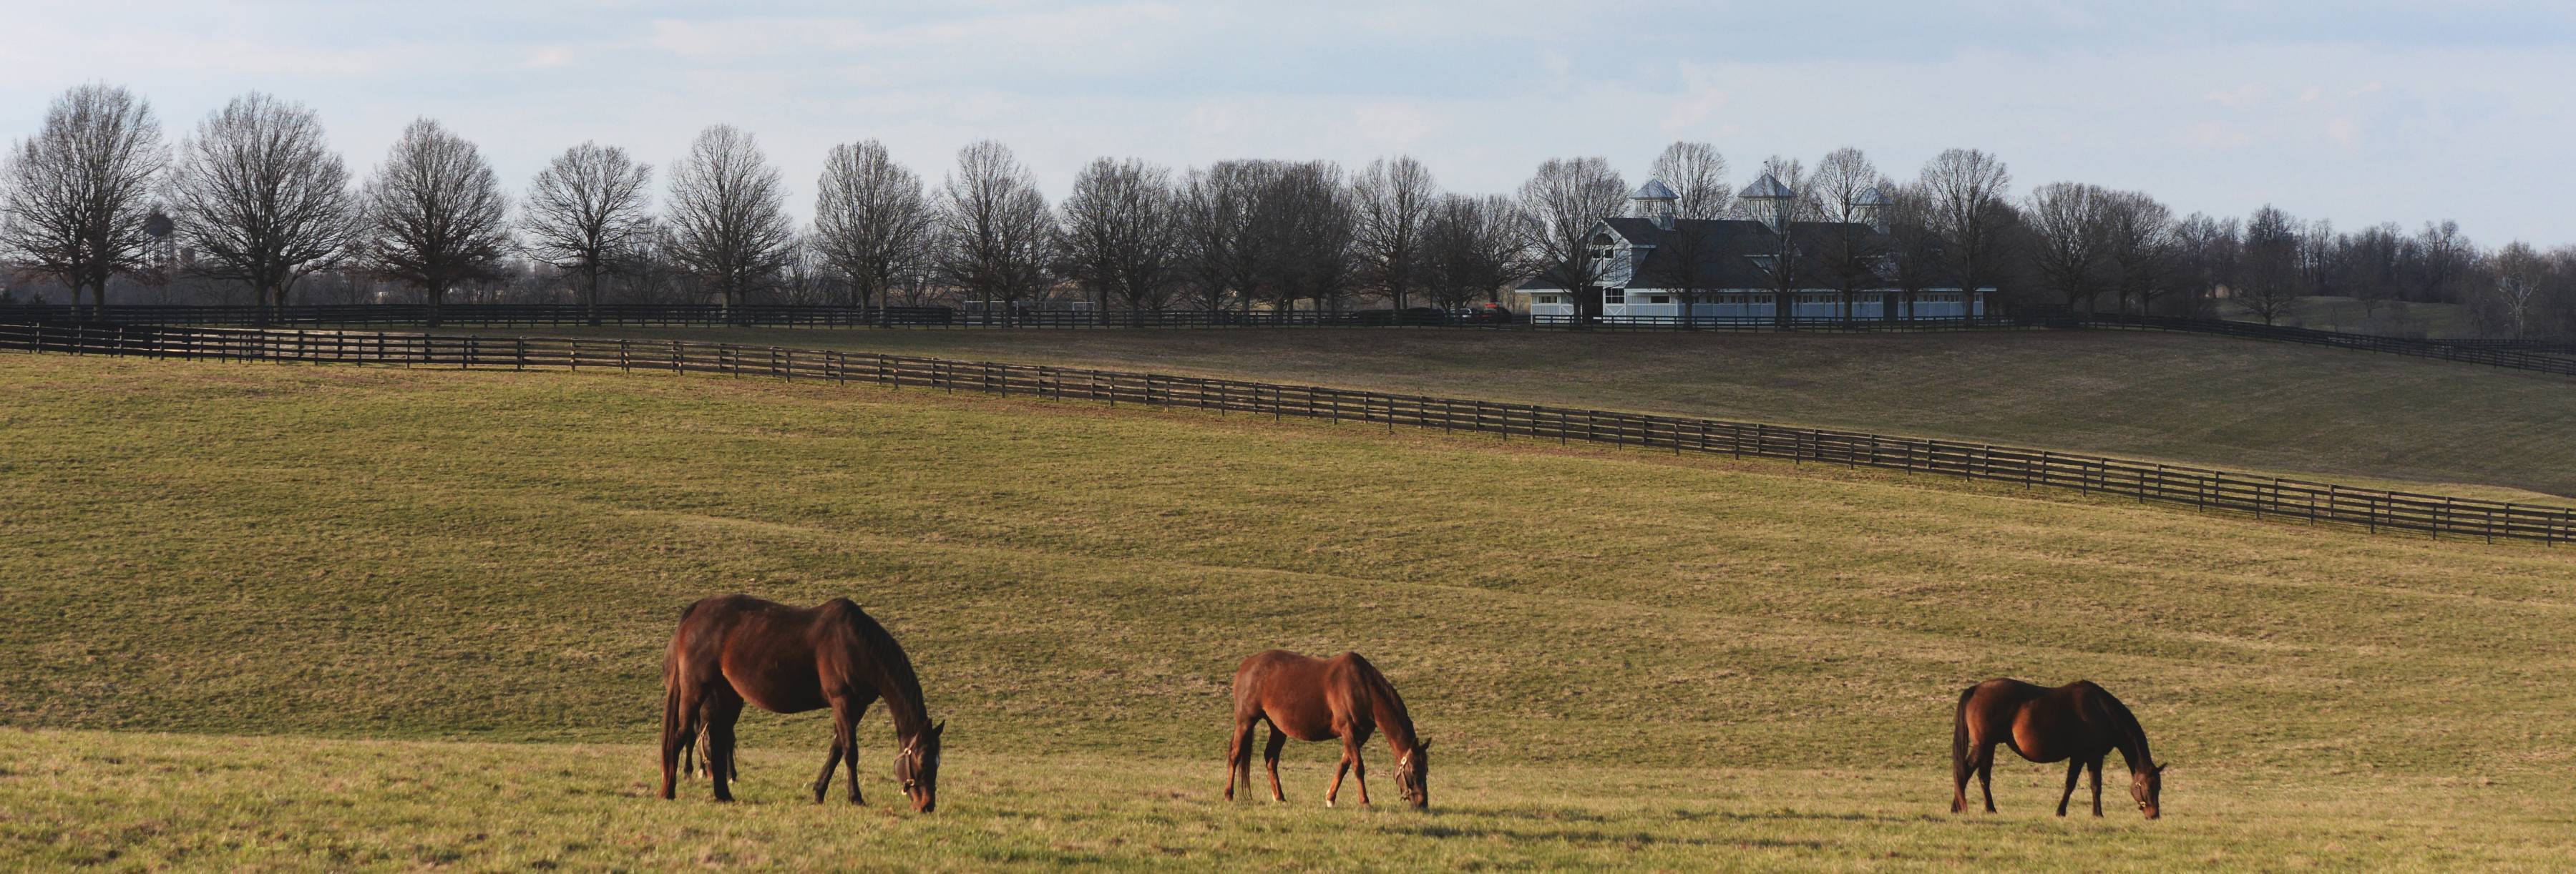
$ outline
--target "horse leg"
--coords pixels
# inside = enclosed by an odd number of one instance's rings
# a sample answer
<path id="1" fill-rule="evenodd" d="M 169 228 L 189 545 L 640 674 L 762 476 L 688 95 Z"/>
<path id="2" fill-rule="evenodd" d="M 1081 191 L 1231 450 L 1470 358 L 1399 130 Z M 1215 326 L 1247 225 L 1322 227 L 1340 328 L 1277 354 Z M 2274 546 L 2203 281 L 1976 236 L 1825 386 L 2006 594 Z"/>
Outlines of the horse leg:
<path id="1" fill-rule="evenodd" d="M 845 754 L 849 801 L 854 805 L 865 806 L 859 775 L 859 758 L 857 754 L 856 731 L 872 699 L 864 697 L 856 697 L 851 700 L 846 724 L 842 723 L 836 711 L 836 726 Z"/>
<path id="2" fill-rule="evenodd" d="M 1258 725 L 1258 719 L 1247 720 L 1238 715 L 1227 757 L 1227 775 L 1225 798 L 1229 801 L 1234 800 L 1238 778 L 1248 785 L 1250 773 L 1250 761 L 1252 754 L 1252 737 Z"/>
<path id="3" fill-rule="evenodd" d="M 1978 750 L 1975 765 L 1986 812 L 1991 813 L 1997 812 L 1991 795 L 1991 772 L 1995 757 L 1995 745 L 1986 743 Z"/>
<path id="4" fill-rule="evenodd" d="M 2094 773 L 2094 815 L 2102 815 L 2102 755 L 2094 755 L 2094 760 L 2084 764 L 2084 768 Z"/>
<path id="5" fill-rule="evenodd" d="M 1371 804 L 1366 786 L 1364 755 L 1364 748 L 1354 742 L 1350 747 L 1346 754 L 1351 765 L 1353 775 L 1359 794 L 1359 801 L 1364 807 Z"/>
<path id="6" fill-rule="evenodd" d="M 712 778 L 713 795 L 717 801 L 733 801 L 728 782 L 736 777 L 734 727 L 743 706 L 742 700 L 726 689 L 726 693 L 707 702 L 706 732 L 707 746 L 704 757 Z"/>
<path id="7" fill-rule="evenodd" d="M 842 721 L 836 711 L 834 731 L 830 741 L 826 761 L 812 787 L 815 803 L 822 804 L 835 771 L 839 769 L 844 753 Z"/>
<path id="8" fill-rule="evenodd" d="M 1264 752 L 1264 759 L 1274 802 L 1285 803 L 1285 798 L 1281 788 L 1278 769 L 1282 751 L 1286 741 L 1286 735 L 1273 723 Z"/>
<path id="9" fill-rule="evenodd" d="M 1325 800 L 1327 807 L 1335 807 L 1338 791 L 1353 762 L 1352 752 L 1346 747 L 1341 758 L 1337 763 L 1336 773 L 1328 790 Z"/>
<path id="10" fill-rule="evenodd" d="M 2085 762 L 2079 757 L 2069 758 L 2064 789 L 2061 798 L 2061 802 L 2057 810 L 2057 814 L 2060 818 L 2065 816 L 2073 792 L 2077 786 Z"/>

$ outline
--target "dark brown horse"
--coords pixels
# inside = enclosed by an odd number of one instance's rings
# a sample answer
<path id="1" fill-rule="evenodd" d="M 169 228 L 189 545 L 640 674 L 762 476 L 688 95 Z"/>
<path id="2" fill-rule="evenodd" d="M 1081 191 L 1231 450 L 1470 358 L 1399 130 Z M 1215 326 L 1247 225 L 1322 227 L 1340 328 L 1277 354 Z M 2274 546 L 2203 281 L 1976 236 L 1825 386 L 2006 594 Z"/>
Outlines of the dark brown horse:
<path id="1" fill-rule="evenodd" d="M 883 627 L 847 599 L 836 599 L 807 610 L 742 595 L 707 598 L 687 607 L 667 651 L 664 669 L 665 703 L 661 748 L 663 799 L 674 798 L 678 764 L 702 730 L 706 734 L 703 757 L 717 801 L 731 801 L 728 781 L 734 778 L 734 725 L 746 701 L 779 714 L 833 708 L 834 733 L 824 767 L 812 788 L 817 804 L 822 801 L 837 767 L 847 757 L 849 801 L 862 805 L 855 729 L 867 706 L 882 697 L 892 718 L 899 746 L 894 774 L 919 812 L 934 811 L 943 725 L 930 722 L 919 682 L 904 650 Z"/>
<path id="2" fill-rule="evenodd" d="M 2115 749 L 2122 755 L 2131 776 L 2131 793 L 2139 810 L 2150 820 L 2160 817 L 2160 776 L 2166 766 L 2153 762 L 2144 730 L 2130 710 L 2112 694 L 2088 680 L 2051 689 L 2012 679 L 1992 679 L 1966 689 L 1960 695 L 1953 732 L 1954 813 L 1966 811 L 1965 786 L 1972 772 L 1978 778 L 1987 813 L 1995 812 L 1990 786 L 1996 744 L 2006 745 L 2028 760 L 2040 763 L 2069 762 L 2058 815 L 2064 816 L 2081 771 L 2090 770 L 2094 816 L 2101 816 L 2101 771 L 2105 757 Z"/>
<path id="3" fill-rule="evenodd" d="M 1389 681 L 1363 657 L 1351 652 L 1329 659 L 1318 659 L 1281 650 L 1268 650 L 1242 661 L 1233 683 L 1235 710 L 1225 798 L 1233 800 L 1237 779 L 1249 785 L 1252 735 L 1265 720 L 1272 726 L 1264 756 L 1274 801 L 1285 801 L 1278 778 L 1279 757 L 1288 737 L 1312 743 L 1340 738 L 1344 751 L 1325 801 L 1333 806 L 1345 774 L 1357 776 L 1360 802 L 1369 805 L 1362 748 L 1372 731 L 1383 732 L 1397 761 L 1396 775 L 1401 795 L 1416 808 L 1427 808 L 1428 741 L 1419 739 L 1404 704 Z"/>

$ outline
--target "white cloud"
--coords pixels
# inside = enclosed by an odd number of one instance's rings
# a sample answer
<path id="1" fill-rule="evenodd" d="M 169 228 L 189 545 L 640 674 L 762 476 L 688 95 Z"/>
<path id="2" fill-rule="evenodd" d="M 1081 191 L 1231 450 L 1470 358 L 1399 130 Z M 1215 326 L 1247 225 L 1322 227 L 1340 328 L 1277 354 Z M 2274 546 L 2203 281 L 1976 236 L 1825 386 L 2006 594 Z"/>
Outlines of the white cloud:
<path id="1" fill-rule="evenodd" d="M 521 66 L 530 69 L 555 69 L 569 66 L 573 61 L 573 55 L 569 49 L 559 46 L 548 46 L 530 52 Z"/>

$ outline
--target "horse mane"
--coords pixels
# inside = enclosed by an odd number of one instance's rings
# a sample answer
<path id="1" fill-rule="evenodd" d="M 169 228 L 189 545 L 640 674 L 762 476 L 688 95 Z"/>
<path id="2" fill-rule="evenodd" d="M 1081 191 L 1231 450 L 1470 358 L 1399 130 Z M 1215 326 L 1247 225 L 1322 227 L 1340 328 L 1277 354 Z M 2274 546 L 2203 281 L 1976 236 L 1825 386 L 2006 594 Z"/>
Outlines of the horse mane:
<path id="1" fill-rule="evenodd" d="M 884 682 L 878 692 L 887 702 L 889 715 L 897 721 L 897 730 L 907 738 L 929 728 L 927 704 L 916 673 L 907 653 L 888 631 L 855 603 L 840 599 L 834 605 L 846 605 L 851 628 L 858 634 L 872 662 L 882 674 Z M 902 704 L 898 706 L 898 693 Z"/>
<path id="2" fill-rule="evenodd" d="M 2124 734 L 2127 742 L 2119 746 L 2128 766 L 2133 772 L 2154 766 L 2142 725 L 2129 708 L 2113 694 L 2097 685 L 2093 685 L 2091 690 Z"/>
<path id="3" fill-rule="evenodd" d="M 1387 730 L 1391 737 L 1400 729 L 1403 740 L 1409 746 L 1419 743 L 1415 726 L 1403 701 L 1392 685 L 1375 666 L 1364 657 L 1356 653 L 1349 653 L 1361 680 L 1371 694 L 1373 715 L 1377 717 L 1383 730 Z"/>

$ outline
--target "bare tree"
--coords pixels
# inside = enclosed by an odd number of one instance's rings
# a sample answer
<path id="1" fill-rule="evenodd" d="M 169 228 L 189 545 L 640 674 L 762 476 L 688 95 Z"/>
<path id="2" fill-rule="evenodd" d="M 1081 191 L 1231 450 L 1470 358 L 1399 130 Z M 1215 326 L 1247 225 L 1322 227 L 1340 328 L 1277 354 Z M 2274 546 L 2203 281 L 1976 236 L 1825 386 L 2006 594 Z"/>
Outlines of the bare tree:
<path id="1" fill-rule="evenodd" d="M 2244 280 L 2236 290 L 2238 302 L 2268 326 L 2293 308 L 2302 291 L 2299 270 L 2301 239 L 2296 222 L 2280 209 L 2267 205 L 2258 210 L 2246 224 L 2244 235 Z"/>
<path id="2" fill-rule="evenodd" d="M 384 276 L 419 288 L 431 304 L 431 325 L 438 324 L 437 312 L 450 289 L 467 282 L 499 278 L 501 260 L 511 242 L 506 221 L 508 203 L 496 176 L 474 145 L 446 130 L 434 120 L 423 118 L 410 123 L 361 193 L 365 251 L 369 266 Z"/>
<path id="3" fill-rule="evenodd" d="M 1887 239 L 1877 229 L 1888 201 L 1885 189 L 1893 186 L 1858 149 L 1844 148 L 1832 152 L 1819 162 L 1807 186 L 1825 225 L 1819 245 L 1825 281 L 1840 293 L 1840 317 L 1851 319 L 1857 294 L 1881 286 L 1885 278 L 1879 273 L 1886 256 Z"/>
<path id="4" fill-rule="evenodd" d="M 1889 269 L 1887 278 L 1901 296 L 1891 317 L 1913 318 L 1919 295 L 1944 284 L 1949 268 L 1941 237 L 1937 229 L 1933 197 L 1921 184 L 1891 186 L 1882 192 L 1888 197 L 1882 221 L 1887 230 L 1886 251 Z"/>
<path id="5" fill-rule="evenodd" d="M 1712 145 L 1704 142 L 1676 141 L 1664 149 L 1651 165 L 1650 178 L 1661 181 L 1675 193 L 1675 216 L 1680 219 L 1707 220 L 1724 218 L 1731 212 L 1733 192 L 1726 181 L 1727 162 Z"/>
<path id="6" fill-rule="evenodd" d="M 1256 285 L 1279 311 L 1293 310 L 1297 301 L 1306 300 L 1318 311 L 1337 311 L 1356 284 L 1357 274 L 1354 246 L 1357 219 L 1350 191 L 1338 166 L 1323 161 L 1280 165 L 1257 190 L 1245 223 L 1246 244 L 1259 271 Z"/>
<path id="7" fill-rule="evenodd" d="M 1100 157 L 1077 175 L 1070 195 L 1063 204 L 1063 240 L 1060 247 L 1069 275 L 1093 294 L 1103 311 L 1113 296 L 1130 312 L 1162 310 L 1172 289 L 1178 266 L 1178 198 L 1168 169 L 1133 159 L 1120 161 Z"/>
<path id="8" fill-rule="evenodd" d="M 2403 293 L 2406 240 L 2402 229 L 2394 223 L 2383 223 L 2362 229 L 2343 241 L 2344 254 L 2342 261 L 2345 277 L 2344 284 L 2362 305 L 2366 321 L 2375 319 L 2380 309 L 2400 299 Z"/>
<path id="9" fill-rule="evenodd" d="M 1774 318 L 1785 324 L 1794 314 L 1795 297 L 1814 279 L 1815 250 L 1820 241 L 1799 226 L 1819 220 L 1822 212 L 1801 161 L 1775 155 L 1764 162 L 1761 175 L 1737 196 L 1736 211 L 1743 219 L 1761 222 L 1771 233 L 1755 263 L 1773 294 Z"/>
<path id="10" fill-rule="evenodd" d="M 349 255 L 359 235 L 359 205 L 341 158 L 329 149 L 317 116 L 308 108 L 256 92 L 234 99 L 200 123 L 194 136 L 182 144 L 169 192 L 178 237 L 197 252 L 196 270 L 210 278 L 238 282 L 254 291 L 264 324 L 274 308 L 282 308 L 295 284 L 308 274 L 331 267 Z"/>
<path id="11" fill-rule="evenodd" d="M 1937 156 L 1920 171 L 1919 183 L 1929 198 L 1930 216 L 1951 266 L 1950 274 L 1967 296 L 1962 300 L 1972 300 L 1977 290 L 1997 282 L 2005 257 L 2003 241 L 2014 221 L 2007 199 L 2012 179 L 2005 165 L 1994 157 L 1973 149 L 1950 149 Z"/>
<path id="12" fill-rule="evenodd" d="M 1607 241 L 1595 241 L 1592 229 L 1603 219 L 1617 214 L 1628 194 L 1627 185 L 1602 157 L 1547 159 L 1521 188 L 1518 197 L 1522 228 L 1529 236 L 1525 248 L 1533 259 L 1535 275 L 1566 290 L 1576 304 L 1575 319 L 1578 324 L 1602 311 L 1598 286 L 1611 266 Z"/>
<path id="13" fill-rule="evenodd" d="M 580 292 L 590 325 L 602 324 L 598 308 L 602 279 L 617 267 L 616 253 L 651 226 L 648 206 L 651 166 L 633 161 L 624 149 L 586 142 L 560 153 L 534 178 L 522 216 L 527 245 L 532 257 L 581 278 Z"/>
<path id="14" fill-rule="evenodd" d="M 2488 271 L 2493 277 L 2494 310 L 2503 329 L 2515 339 L 2525 339 L 2531 336 L 2545 288 L 2551 284 L 2551 263 L 2532 246 L 2517 239 L 2493 253 Z"/>
<path id="15" fill-rule="evenodd" d="M 1497 299 L 1502 288 L 1527 275 L 1526 231 L 1517 225 L 1522 215 L 1508 198 L 1492 195 L 1480 197 L 1449 193 L 1436 206 L 1425 234 L 1428 292 L 1439 307 L 1453 308 Z"/>
<path id="16" fill-rule="evenodd" d="M 2174 289 L 2174 222 L 2169 208 L 2143 192 L 2111 192 L 2105 199 L 2103 264 L 2107 270 L 2107 283 L 2124 311 L 2131 300 L 2137 301 L 2141 313 L 2152 313 L 2154 303 Z"/>
<path id="17" fill-rule="evenodd" d="M 1042 297 L 1052 282 L 1050 271 L 1058 236 L 1053 216 L 1028 170 L 1000 142 L 980 141 L 959 150 L 959 166 L 942 184 L 938 213 L 944 237 L 937 263 L 943 276 L 977 300 L 1001 303 L 1005 318 L 1015 317 L 1023 301 Z"/>
<path id="18" fill-rule="evenodd" d="M 816 248 L 847 283 L 859 306 L 888 306 L 887 293 L 909 276 L 917 275 L 930 253 L 933 215 L 921 178 L 892 159 L 881 144 L 874 140 L 834 147 L 829 153 L 818 185 L 814 240 Z"/>
<path id="19" fill-rule="evenodd" d="M 2475 245 L 2461 233 L 2457 222 L 2447 220 L 2440 222 L 2427 222 L 2415 237 L 2409 251 L 2407 274 L 2416 301 L 2437 302 L 2456 299 L 2455 286 L 2467 273 L 2475 257 Z"/>
<path id="20" fill-rule="evenodd" d="M 2213 314 L 2217 297 L 2221 291 L 2231 291 L 2241 282 L 2242 240 L 2239 224 L 2235 219 L 2220 220 L 2203 214 L 2196 213 L 2177 223 L 2175 234 L 2178 270 L 2181 276 L 2180 283 L 2188 295 L 2184 308 L 2189 315 L 2207 317 Z"/>
<path id="21" fill-rule="evenodd" d="M 2033 236 L 2032 264 L 2043 282 L 2058 293 L 2070 310 L 2081 304 L 2093 309 L 2104 275 L 2102 267 L 2108 245 L 2110 192 L 2089 184 L 2061 182 L 2044 185 L 2031 192 L 2023 212 Z"/>
<path id="22" fill-rule="evenodd" d="M 1426 263 L 1423 238 L 1441 196 L 1429 170 L 1409 156 L 1375 160 L 1354 181 L 1355 243 L 1364 281 L 1389 297 L 1392 306 L 1398 310 L 1406 308 L 1408 293 L 1425 282 Z"/>
<path id="23" fill-rule="evenodd" d="M 121 87 L 90 84 L 73 87 L 55 100 L 35 136 L 13 144 L 0 163 L 0 256 L 16 258 L 35 274 L 53 277 L 71 290 L 75 307 L 83 290 L 90 291 L 103 318 L 108 281 L 117 274 L 145 272 L 155 240 L 147 225 L 154 217 L 153 190 L 169 160 L 160 125 L 149 104 Z"/>
<path id="24" fill-rule="evenodd" d="M 673 173 L 669 200 L 670 258 L 723 299 L 729 315 L 753 295 L 777 287 L 799 241 L 785 210 L 780 172 L 768 162 L 752 136 L 721 123 L 704 129 Z"/>
<path id="25" fill-rule="evenodd" d="M 1275 170 L 1269 162 L 1227 161 L 1189 172 L 1181 188 L 1178 206 L 1179 268 L 1193 300 L 1212 313 L 1223 310 L 1230 301 L 1248 307 L 1258 278 L 1258 263 L 1249 246 L 1247 228 L 1257 194 Z"/>

